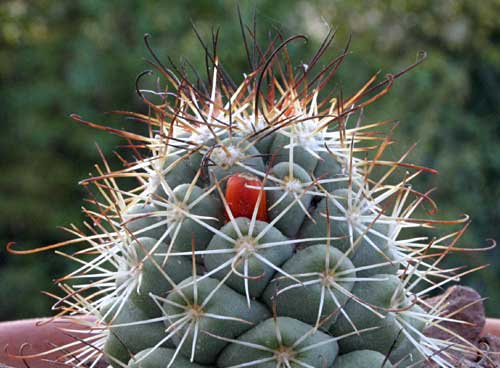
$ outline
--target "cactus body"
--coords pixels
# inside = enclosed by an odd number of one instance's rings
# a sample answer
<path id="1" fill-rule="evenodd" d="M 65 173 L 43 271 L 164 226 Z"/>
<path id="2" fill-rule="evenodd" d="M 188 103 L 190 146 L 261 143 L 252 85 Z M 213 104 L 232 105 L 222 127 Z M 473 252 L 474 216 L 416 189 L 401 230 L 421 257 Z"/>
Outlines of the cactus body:
<path id="1" fill-rule="evenodd" d="M 211 368 L 208 366 L 202 366 L 196 363 L 192 363 L 187 359 L 182 356 L 175 356 L 175 350 L 173 349 L 161 348 L 153 349 L 149 348 L 151 349 L 146 349 L 140 352 L 133 357 L 131 359 L 128 364 L 128 367 L 133 368 L 155 368 L 163 366 L 165 363 L 175 359 L 175 368 Z"/>
<path id="2" fill-rule="evenodd" d="M 344 354 L 339 356 L 336 362 L 335 368 L 370 368 L 374 367 L 381 368 L 393 368 L 392 364 L 386 360 L 385 356 L 377 352 L 368 350 L 358 350 L 350 353 Z"/>
<path id="3" fill-rule="evenodd" d="M 236 88 L 225 84 L 216 60 L 208 97 L 188 83 L 182 83 L 159 65 L 171 85 L 165 101 L 147 118 L 139 114 L 131 115 L 150 124 L 150 135 L 135 137 L 147 153 L 122 170 L 106 172 L 94 180 L 103 195 L 102 212 L 88 211 L 96 227 L 93 235 L 80 237 L 91 245 L 82 254 L 93 254 L 93 260 L 82 258 L 80 268 L 61 282 L 73 314 L 92 314 L 104 332 L 97 344 L 112 367 L 153 368 L 298 367 L 333 368 L 410 366 L 428 358 L 440 367 L 453 368 L 453 358 L 443 350 L 447 342 L 427 339 L 422 331 L 429 325 L 439 326 L 440 312 L 425 305 L 424 295 L 451 280 L 448 270 L 438 267 L 444 253 L 454 251 L 446 242 L 459 232 L 435 240 L 422 236 L 407 236 L 406 228 L 415 232 L 440 222 L 411 217 L 415 209 L 425 201 L 434 202 L 408 185 L 424 168 L 380 159 L 391 138 L 374 131 L 382 122 L 365 127 L 346 123 L 349 117 L 387 92 L 390 79 L 370 89 L 371 80 L 350 98 L 322 100 L 319 76 L 309 87 L 306 76 L 294 75 L 292 66 L 277 59 L 280 47 Z M 120 189 L 118 179 L 137 175 L 138 187 L 128 192 Z M 391 176 L 401 165 L 416 172 L 406 174 L 404 180 Z M 75 285 L 73 280 L 94 278 L 87 286 Z M 275 77 L 272 70 L 279 70 L 282 77 Z M 99 349 L 83 350 L 94 355 Z"/>

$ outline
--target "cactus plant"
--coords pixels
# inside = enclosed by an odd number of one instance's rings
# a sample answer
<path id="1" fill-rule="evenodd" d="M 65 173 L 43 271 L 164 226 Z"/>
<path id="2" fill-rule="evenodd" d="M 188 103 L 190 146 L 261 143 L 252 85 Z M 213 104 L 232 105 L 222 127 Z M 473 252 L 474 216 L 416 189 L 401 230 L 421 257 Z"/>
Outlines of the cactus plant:
<path id="1" fill-rule="evenodd" d="M 88 122 L 74 114 L 75 121 L 117 134 L 129 142 L 133 159 L 120 158 L 124 168 L 113 170 L 107 160 L 96 166 L 96 175 L 82 182 L 90 190 L 93 209 L 84 209 L 90 220 L 83 228 L 69 227 L 75 239 L 41 249 L 59 249 L 68 244 L 86 244 L 75 253 L 58 252 L 79 264 L 75 271 L 57 281 L 64 293 L 54 307 L 66 318 L 93 316 L 90 336 L 77 339 L 68 354 L 65 347 L 56 347 L 67 364 L 94 367 L 101 358 L 114 367 L 327 367 L 415 367 L 432 362 L 440 367 L 455 367 L 455 351 L 476 351 L 458 335 L 456 344 L 426 337 L 423 329 L 454 319 L 426 303 L 425 295 L 471 271 L 454 272 L 441 266 L 444 255 L 461 250 L 455 245 L 466 227 L 467 218 L 451 221 L 413 215 L 425 205 L 436 208 L 428 193 L 419 192 L 410 185 L 419 174 L 433 170 L 406 163 L 407 153 L 394 162 L 382 157 L 392 141 L 391 131 L 383 133 L 388 122 L 362 123 L 359 112 L 389 91 L 395 79 L 420 62 L 377 83 L 375 76 L 348 98 L 326 88 L 347 55 L 346 51 L 315 73 L 319 60 L 334 38 L 332 31 L 309 63 L 297 71 L 286 48 L 305 37 L 296 35 L 278 44 L 279 36 L 266 49 L 255 46 L 261 62 L 250 62 L 251 69 L 238 86 L 229 79 L 214 51 L 205 50 L 212 63 L 207 83 L 192 83 L 181 71 L 175 74 L 158 60 L 145 39 L 155 61 L 151 64 L 166 82 L 159 91 L 141 90 L 137 80 L 137 92 L 148 108 L 149 114 L 116 111 L 147 127 L 146 133 L 135 133 Z M 424 231 L 427 227 L 466 224 L 439 238 L 432 238 Z M 23 253 L 10 246 L 11 252 Z"/>

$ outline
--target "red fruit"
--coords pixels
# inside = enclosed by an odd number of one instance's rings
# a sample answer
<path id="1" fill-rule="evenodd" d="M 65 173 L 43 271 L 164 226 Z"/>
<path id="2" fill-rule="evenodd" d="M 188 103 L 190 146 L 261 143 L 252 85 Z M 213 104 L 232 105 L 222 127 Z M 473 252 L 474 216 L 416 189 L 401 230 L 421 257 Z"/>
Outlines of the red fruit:
<path id="1" fill-rule="evenodd" d="M 256 219 L 262 221 L 268 221 L 267 207 L 266 202 L 266 191 L 259 189 L 263 186 L 262 181 L 252 174 L 244 173 L 238 173 L 231 176 L 227 181 L 225 197 L 232 214 L 235 218 L 240 217 L 252 218 L 253 213 L 260 194 L 261 196 L 257 213 Z M 249 185 L 255 188 L 248 188 Z M 226 212 L 226 218 L 229 218 Z"/>

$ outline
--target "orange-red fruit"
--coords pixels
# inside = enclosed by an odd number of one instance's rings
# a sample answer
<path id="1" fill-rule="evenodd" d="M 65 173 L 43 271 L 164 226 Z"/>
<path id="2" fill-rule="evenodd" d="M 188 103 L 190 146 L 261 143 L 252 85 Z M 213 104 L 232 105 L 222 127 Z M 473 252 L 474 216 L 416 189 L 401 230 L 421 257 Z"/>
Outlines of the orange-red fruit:
<path id="1" fill-rule="evenodd" d="M 256 219 L 262 221 L 268 221 L 268 218 L 266 202 L 266 191 L 256 188 L 262 188 L 262 181 L 255 176 L 247 173 L 238 173 L 229 177 L 226 187 L 225 197 L 232 214 L 235 218 L 240 217 L 252 218 L 253 213 L 259 199 L 259 194 L 261 197 L 258 206 Z M 226 218 L 228 218 L 228 214 L 226 212 Z M 248 186 L 252 186 L 254 188 L 249 188 Z"/>

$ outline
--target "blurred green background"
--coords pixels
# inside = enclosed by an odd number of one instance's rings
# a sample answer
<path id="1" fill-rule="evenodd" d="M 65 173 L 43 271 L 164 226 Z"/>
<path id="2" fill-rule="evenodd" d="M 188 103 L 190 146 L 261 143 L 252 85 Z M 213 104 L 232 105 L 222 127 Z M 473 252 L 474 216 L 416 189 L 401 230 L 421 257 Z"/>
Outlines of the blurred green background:
<path id="1" fill-rule="evenodd" d="M 84 192 L 76 183 L 87 176 L 93 164 L 99 160 L 94 143 L 98 143 L 108 156 L 119 142 L 115 137 L 72 123 L 69 113 L 77 113 L 92 121 L 105 122 L 111 119 L 102 113 L 115 109 L 143 111 L 134 91 L 135 76 L 146 67 L 142 57 L 148 56 L 141 37 L 147 32 L 153 35 L 152 42 L 163 60 L 168 55 L 178 64 L 184 57 L 203 71 L 204 54 L 191 28 L 190 19 L 196 24 L 203 36 L 209 39 L 211 28 L 219 26 L 221 31 L 220 56 L 234 79 L 238 80 L 247 67 L 234 1 L 75 0 L 71 1 L 31 0 L 3 0 L 0 4 L 0 148 L 2 164 L 0 187 L 0 320 L 49 314 L 52 301 L 38 290 L 53 290 L 50 281 L 73 267 L 50 253 L 15 257 L 4 252 L 3 244 L 15 240 L 24 248 L 65 240 L 67 235 L 56 226 L 81 223 Z M 353 35 L 351 54 L 343 66 L 338 79 L 346 92 L 351 92 L 376 71 L 395 72 L 414 61 L 418 50 L 427 50 L 428 61 L 399 80 L 390 94 L 365 111 L 365 120 L 396 119 L 402 121 L 396 136 L 401 148 L 390 152 L 394 159 L 415 141 L 419 142 L 411 161 L 439 169 L 440 175 L 424 177 L 419 183 L 422 188 L 438 186 L 438 191 L 432 196 L 439 202 L 441 218 L 456 218 L 466 212 L 474 220 L 460 244 L 465 247 L 486 245 L 486 238 L 500 238 L 500 2 L 471 0 L 377 1 L 350 0 L 296 1 L 255 0 L 240 2 L 244 19 L 250 24 L 254 6 L 257 14 L 259 39 L 264 42 L 273 27 L 280 28 L 285 35 L 304 33 L 311 39 L 307 45 L 292 47 L 297 63 L 306 62 L 325 35 L 329 24 L 339 28 L 338 41 L 334 44 L 331 55 L 338 54 L 346 42 L 348 31 Z M 451 263 L 467 261 L 471 265 L 490 263 L 490 268 L 463 280 L 489 298 L 486 306 L 490 315 L 500 317 L 500 250 L 484 254 L 458 256 Z M 117 127 L 131 127 L 130 123 L 118 120 Z"/>

